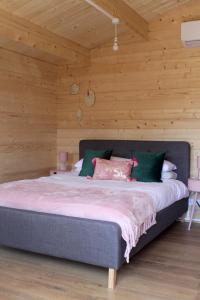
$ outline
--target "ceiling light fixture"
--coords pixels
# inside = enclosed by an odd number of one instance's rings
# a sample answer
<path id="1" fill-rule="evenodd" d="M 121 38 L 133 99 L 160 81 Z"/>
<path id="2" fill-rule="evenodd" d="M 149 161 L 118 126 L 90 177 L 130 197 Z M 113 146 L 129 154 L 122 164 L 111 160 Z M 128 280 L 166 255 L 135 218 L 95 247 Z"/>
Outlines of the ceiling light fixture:
<path id="1" fill-rule="evenodd" d="M 118 39 L 118 29 L 117 25 L 118 26 L 120 22 L 119 18 L 117 18 L 112 15 L 106 11 L 101 7 L 95 3 L 91 0 L 85 0 L 85 2 L 86 2 L 92 6 L 103 14 L 110 19 L 111 19 L 112 23 L 113 24 L 115 28 L 114 35 L 113 49 L 113 51 L 117 51 L 119 50 Z"/>
<path id="2" fill-rule="evenodd" d="M 115 30 L 114 38 L 113 47 L 113 51 L 117 51 L 119 50 L 118 39 L 118 32 L 117 28 L 118 29 L 117 27 L 119 23 L 119 19 L 117 18 L 113 18 L 112 21 L 113 26 L 114 24 Z"/>

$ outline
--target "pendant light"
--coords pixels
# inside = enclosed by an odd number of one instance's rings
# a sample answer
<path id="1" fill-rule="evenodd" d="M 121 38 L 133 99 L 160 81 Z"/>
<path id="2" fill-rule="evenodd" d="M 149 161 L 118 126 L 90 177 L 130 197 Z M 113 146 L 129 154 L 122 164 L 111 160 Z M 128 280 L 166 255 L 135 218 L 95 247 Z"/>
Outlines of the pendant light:
<path id="1" fill-rule="evenodd" d="M 113 51 L 117 51 L 119 50 L 118 39 L 118 33 L 117 28 L 118 30 L 117 26 L 119 25 L 120 21 L 119 19 L 115 17 L 105 10 L 100 6 L 93 1 L 95 0 L 85 0 L 85 2 L 86 2 L 100 12 L 110 19 L 111 19 L 112 23 L 113 24 L 115 28 L 114 35 L 113 48 L 112 46 Z M 110 0 L 106 0 L 108 1 Z"/>
<path id="2" fill-rule="evenodd" d="M 119 19 L 117 18 L 113 18 L 112 20 L 112 24 L 113 24 L 115 28 L 114 35 L 113 50 L 113 51 L 117 51 L 119 50 L 118 39 L 118 33 L 117 29 L 118 29 L 117 27 L 119 23 Z"/>

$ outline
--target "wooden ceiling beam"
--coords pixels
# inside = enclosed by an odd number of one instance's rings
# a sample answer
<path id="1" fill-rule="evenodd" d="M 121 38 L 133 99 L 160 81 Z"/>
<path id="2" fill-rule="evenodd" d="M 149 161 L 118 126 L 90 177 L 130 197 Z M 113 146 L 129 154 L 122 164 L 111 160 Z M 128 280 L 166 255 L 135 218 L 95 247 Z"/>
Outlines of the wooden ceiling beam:
<path id="1" fill-rule="evenodd" d="M 36 51 L 40 51 L 64 60 L 67 64 L 71 64 L 88 65 L 89 63 L 90 53 L 88 49 L 72 41 L 57 35 L 45 29 L 22 18 L 0 9 L 0 42 L 5 39 L 18 43 L 18 51 L 20 43 L 24 47 L 29 47 L 32 53 L 35 48 Z"/>
<path id="2" fill-rule="evenodd" d="M 135 32 L 137 32 L 142 38 L 147 39 L 148 37 L 148 22 L 143 18 L 134 10 L 130 7 L 122 0 L 94 0 L 93 2 L 100 6 L 101 7 L 109 13 L 115 17 L 117 17 L 126 24 L 129 28 Z"/>

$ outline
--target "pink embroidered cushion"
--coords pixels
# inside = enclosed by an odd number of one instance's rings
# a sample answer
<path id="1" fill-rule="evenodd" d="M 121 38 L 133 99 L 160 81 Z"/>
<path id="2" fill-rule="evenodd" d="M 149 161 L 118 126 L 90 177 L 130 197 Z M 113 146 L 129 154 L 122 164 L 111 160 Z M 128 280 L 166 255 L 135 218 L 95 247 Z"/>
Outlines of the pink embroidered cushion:
<path id="1" fill-rule="evenodd" d="M 132 167 L 134 162 L 131 159 L 126 161 L 111 160 L 107 160 L 98 158 L 94 158 L 96 159 L 93 162 L 95 166 L 95 170 L 94 172 L 93 179 L 104 180 L 115 180 L 128 181 L 130 177 Z"/>

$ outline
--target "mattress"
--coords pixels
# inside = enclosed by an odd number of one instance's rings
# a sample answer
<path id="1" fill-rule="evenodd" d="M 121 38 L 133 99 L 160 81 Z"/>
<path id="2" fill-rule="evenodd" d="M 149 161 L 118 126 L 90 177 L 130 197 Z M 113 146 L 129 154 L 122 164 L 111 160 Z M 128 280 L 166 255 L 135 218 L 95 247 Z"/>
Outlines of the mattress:
<path id="1" fill-rule="evenodd" d="M 37 180 L 48 182 L 55 182 L 62 185 L 74 187 L 81 186 L 92 188 L 114 188 L 117 190 L 136 191 L 140 191 L 145 192 L 150 195 L 152 199 L 157 212 L 158 212 L 174 203 L 175 202 L 184 198 L 188 197 L 189 193 L 188 189 L 184 183 L 178 180 L 170 179 L 163 180 L 163 182 L 131 182 L 108 180 L 90 180 L 84 177 L 78 176 L 78 173 L 74 171 L 65 173 L 54 175 L 50 177 L 42 177 Z"/>

